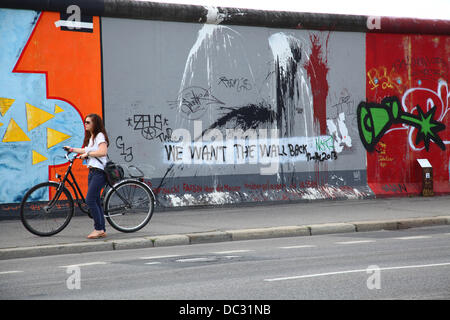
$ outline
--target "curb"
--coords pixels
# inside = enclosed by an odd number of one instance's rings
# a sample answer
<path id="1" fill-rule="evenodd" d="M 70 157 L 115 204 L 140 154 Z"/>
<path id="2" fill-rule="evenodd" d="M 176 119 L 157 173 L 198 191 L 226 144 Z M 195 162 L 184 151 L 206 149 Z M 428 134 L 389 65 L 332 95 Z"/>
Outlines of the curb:
<path id="1" fill-rule="evenodd" d="M 0 260 L 67 254 L 119 250 L 136 249 L 158 247 L 220 242 L 288 237 L 308 236 L 343 233 L 388 230 L 398 230 L 421 227 L 431 226 L 446 225 L 450 225 L 450 216 L 438 216 L 427 218 L 415 218 L 395 220 L 371 221 L 367 221 L 340 223 L 334 223 L 316 224 L 301 226 L 285 226 L 235 230 L 203 232 L 186 234 L 166 235 L 117 240 L 107 240 L 92 242 L 84 242 L 68 244 L 36 246 L 30 247 L 20 247 L 0 249 Z"/>

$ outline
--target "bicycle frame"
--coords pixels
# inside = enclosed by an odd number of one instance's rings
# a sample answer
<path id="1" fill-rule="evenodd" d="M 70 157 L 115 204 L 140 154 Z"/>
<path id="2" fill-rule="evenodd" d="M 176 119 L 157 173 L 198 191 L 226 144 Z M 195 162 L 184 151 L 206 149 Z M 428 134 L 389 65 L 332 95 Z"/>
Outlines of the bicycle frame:
<path id="1" fill-rule="evenodd" d="M 72 172 L 72 168 L 74 160 L 78 158 L 76 157 L 70 159 L 68 156 L 68 152 L 64 155 L 70 164 L 63 178 L 58 174 L 56 174 L 56 178 L 60 179 L 58 190 L 57 188 L 57 193 L 51 202 L 51 205 L 54 201 L 58 200 L 65 185 L 66 181 L 72 189 L 75 196 L 76 201 L 81 211 L 90 215 L 89 210 L 85 210 L 82 206 L 82 204 L 86 204 L 85 198 L 79 186 L 75 177 Z M 127 199 L 122 197 L 119 192 L 117 192 L 118 197 L 128 206 L 131 206 Z M 102 192 L 101 198 L 104 199 L 107 188 L 105 187 Z M 117 191 L 115 187 L 108 184 L 111 190 Z M 71 177 L 72 181 L 68 178 Z M 79 201 L 81 197 L 81 202 Z"/>
<path id="2" fill-rule="evenodd" d="M 72 168 L 75 158 L 71 159 L 66 154 L 65 157 L 70 163 L 68 168 L 63 178 L 61 180 L 61 175 L 56 174 L 56 178 L 60 180 L 59 182 L 59 186 L 57 190 L 57 194 L 55 195 L 54 200 L 58 199 L 62 191 L 65 187 L 66 182 L 69 184 L 72 190 L 79 208 L 83 213 L 89 214 L 89 211 L 84 209 L 81 204 L 86 204 L 85 198 L 79 186 L 75 177 L 72 172 Z M 72 181 L 68 178 L 71 177 Z M 81 202 L 79 201 L 81 197 Z"/>

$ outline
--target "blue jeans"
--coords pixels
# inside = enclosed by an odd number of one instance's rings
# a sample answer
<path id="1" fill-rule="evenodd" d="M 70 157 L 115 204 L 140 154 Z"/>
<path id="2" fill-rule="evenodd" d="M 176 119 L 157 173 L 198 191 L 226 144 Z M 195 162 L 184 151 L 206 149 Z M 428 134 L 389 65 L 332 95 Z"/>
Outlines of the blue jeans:
<path id="1" fill-rule="evenodd" d="M 86 202 L 88 206 L 93 217 L 95 230 L 102 231 L 100 230 L 106 231 L 105 226 L 105 222 L 104 213 L 100 196 L 101 194 L 101 189 L 105 186 L 106 182 L 106 177 L 104 171 L 94 170 L 89 170 L 88 181 L 88 189 L 86 197 Z"/>

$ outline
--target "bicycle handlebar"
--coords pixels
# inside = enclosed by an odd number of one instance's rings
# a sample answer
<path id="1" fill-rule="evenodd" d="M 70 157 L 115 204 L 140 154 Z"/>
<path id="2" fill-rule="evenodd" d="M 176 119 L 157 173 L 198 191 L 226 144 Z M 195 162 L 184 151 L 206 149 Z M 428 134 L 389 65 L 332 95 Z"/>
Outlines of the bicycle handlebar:
<path id="1" fill-rule="evenodd" d="M 76 155 L 71 159 L 67 156 L 72 153 L 69 148 L 63 147 L 62 148 L 65 152 L 66 150 L 65 159 L 66 157 L 67 161 L 72 162 L 76 159 L 80 159 L 81 158 L 77 155 Z"/>

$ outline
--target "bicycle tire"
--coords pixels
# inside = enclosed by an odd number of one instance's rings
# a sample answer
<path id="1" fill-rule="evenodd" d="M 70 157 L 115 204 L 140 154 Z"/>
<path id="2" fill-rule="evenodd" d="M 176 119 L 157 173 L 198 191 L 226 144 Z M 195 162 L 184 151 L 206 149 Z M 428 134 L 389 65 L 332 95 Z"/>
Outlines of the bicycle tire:
<path id="1" fill-rule="evenodd" d="M 114 189 L 110 189 L 107 194 L 105 200 L 105 218 L 112 227 L 119 231 L 128 233 L 138 231 L 147 225 L 153 214 L 155 202 L 155 198 L 153 192 L 145 183 L 135 180 L 128 179 L 120 182 L 114 185 Z M 121 198 L 125 198 L 132 206 L 128 207 Z"/>
<path id="2" fill-rule="evenodd" d="M 35 185 L 25 194 L 21 202 L 20 209 L 20 215 L 22 223 L 27 230 L 32 233 L 39 236 L 52 236 L 62 231 L 69 223 L 74 213 L 74 205 L 73 198 L 65 186 L 55 203 L 51 204 L 50 194 L 55 197 L 59 183 L 49 181 Z"/>

